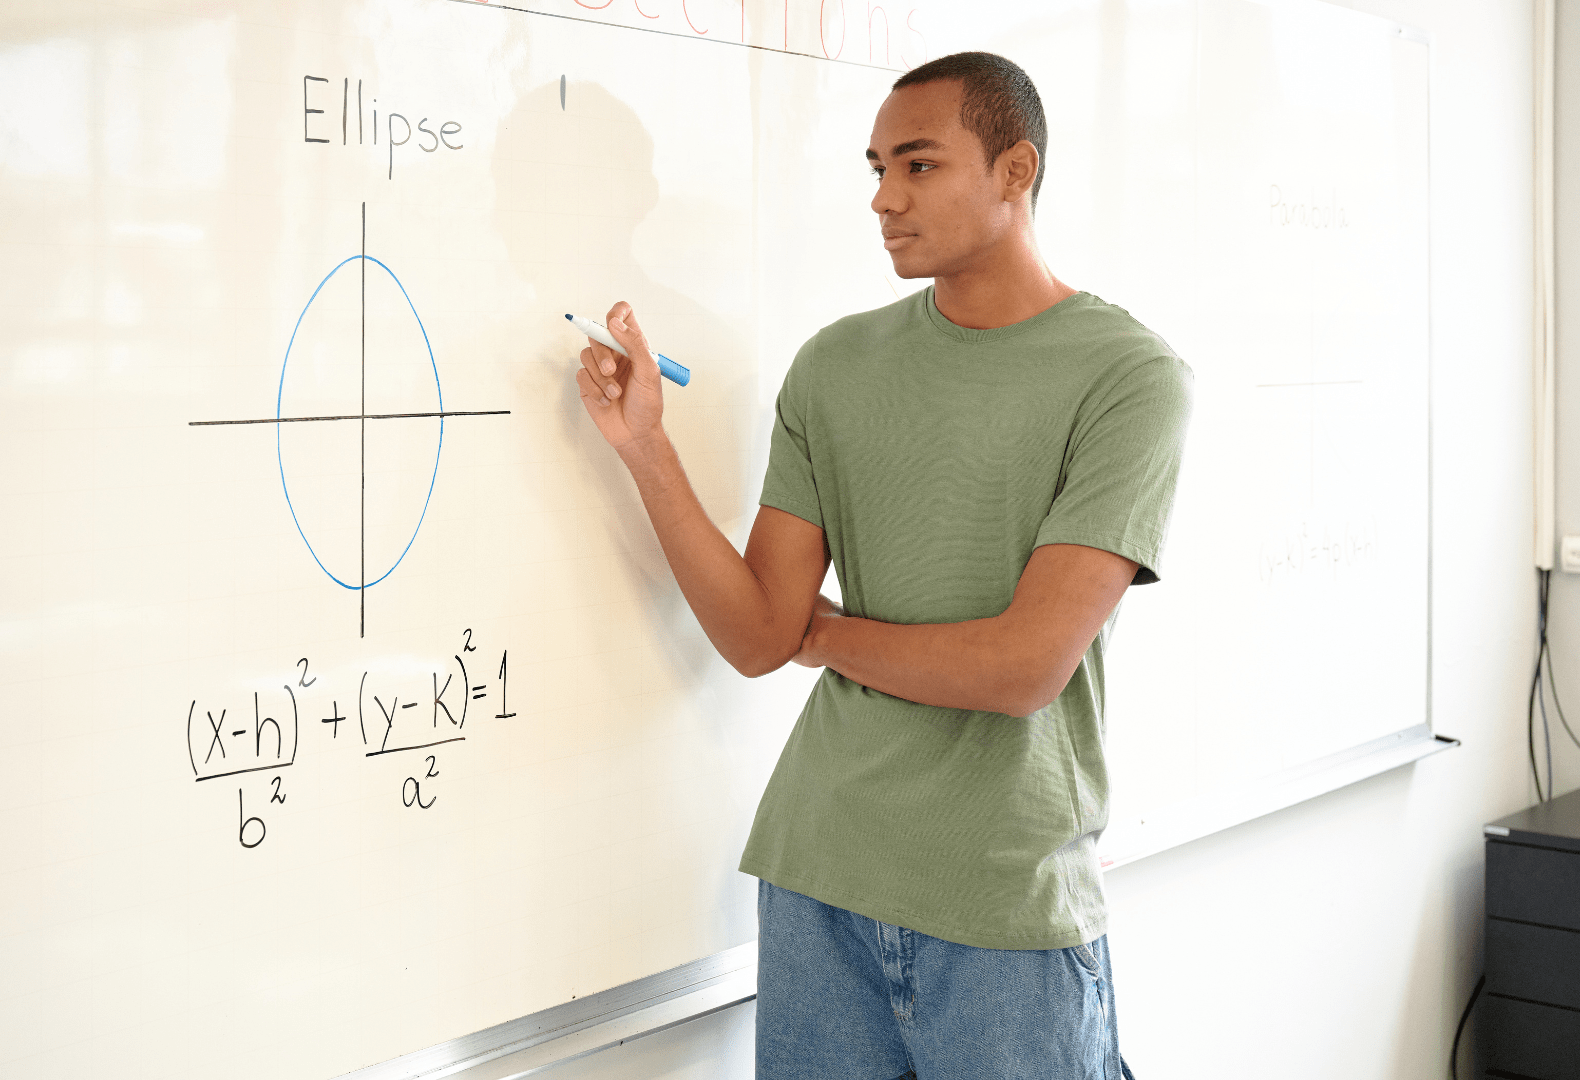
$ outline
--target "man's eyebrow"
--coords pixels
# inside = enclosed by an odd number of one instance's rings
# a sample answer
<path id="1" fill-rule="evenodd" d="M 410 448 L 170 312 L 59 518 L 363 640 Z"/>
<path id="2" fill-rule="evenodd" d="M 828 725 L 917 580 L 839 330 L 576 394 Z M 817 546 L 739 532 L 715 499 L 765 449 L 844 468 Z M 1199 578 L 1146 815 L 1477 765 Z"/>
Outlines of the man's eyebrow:
<path id="1" fill-rule="evenodd" d="M 898 157 L 910 153 L 923 150 L 938 150 L 943 149 L 943 145 L 935 140 L 924 138 L 898 144 L 892 149 L 891 156 Z M 876 161 L 880 159 L 878 153 L 869 147 L 866 152 L 867 159 Z"/>

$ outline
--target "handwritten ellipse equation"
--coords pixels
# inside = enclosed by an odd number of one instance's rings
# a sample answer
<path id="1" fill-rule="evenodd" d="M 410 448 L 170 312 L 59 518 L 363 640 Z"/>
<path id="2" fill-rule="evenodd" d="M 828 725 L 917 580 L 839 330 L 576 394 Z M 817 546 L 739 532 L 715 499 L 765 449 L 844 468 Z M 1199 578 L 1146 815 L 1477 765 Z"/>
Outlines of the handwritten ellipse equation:
<path id="1" fill-rule="evenodd" d="M 439 805 L 440 748 L 465 742 L 479 730 L 475 721 L 500 722 L 517 717 L 509 705 L 508 649 L 485 656 L 474 640 L 473 630 L 465 629 L 450 658 L 399 674 L 364 670 L 354 684 L 321 679 L 307 656 L 290 665 L 288 678 L 242 693 L 242 701 L 193 697 L 185 713 L 186 745 L 195 783 L 228 779 L 237 784 L 237 842 L 248 850 L 261 846 L 267 835 L 266 807 L 287 802 L 286 771 L 297 763 L 299 749 L 367 759 L 409 754 L 418 761 L 391 794 L 405 810 L 428 811 Z"/>

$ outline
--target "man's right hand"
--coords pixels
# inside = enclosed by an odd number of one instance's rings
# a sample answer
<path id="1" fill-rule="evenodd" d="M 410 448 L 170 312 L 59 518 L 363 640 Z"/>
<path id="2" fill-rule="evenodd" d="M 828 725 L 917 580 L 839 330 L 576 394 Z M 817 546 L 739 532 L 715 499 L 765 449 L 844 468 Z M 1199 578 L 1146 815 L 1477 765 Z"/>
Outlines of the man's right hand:
<path id="1" fill-rule="evenodd" d="M 580 353 L 581 366 L 576 373 L 579 394 L 586 410 L 608 443 L 622 456 L 656 436 L 662 436 L 662 382 L 658 365 L 629 304 L 620 300 L 609 310 L 605 325 L 630 355 L 624 358 L 596 340 Z"/>

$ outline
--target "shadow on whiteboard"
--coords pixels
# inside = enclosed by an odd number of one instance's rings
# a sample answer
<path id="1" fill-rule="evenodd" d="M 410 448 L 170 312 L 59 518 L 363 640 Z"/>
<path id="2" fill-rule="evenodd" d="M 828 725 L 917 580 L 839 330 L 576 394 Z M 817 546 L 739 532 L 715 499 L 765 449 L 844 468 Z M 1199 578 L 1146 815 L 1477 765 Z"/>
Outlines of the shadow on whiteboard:
<path id="1" fill-rule="evenodd" d="M 672 235 L 709 208 L 681 205 L 665 197 L 654 169 L 654 139 L 632 107 L 595 82 L 568 82 L 563 88 L 557 80 L 526 91 L 498 127 L 494 154 L 495 218 L 514 272 L 529 285 L 535 301 L 518 334 L 557 377 L 558 385 L 525 387 L 523 393 L 553 402 L 552 430 L 542 436 L 570 454 L 561 466 L 575 477 L 582 504 L 576 524 L 576 545 L 585 554 L 622 555 L 621 565 L 643 589 L 655 639 L 669 644 L 701 633 L 673 578 L 628 470 L 598 432 L 579 397 L 574 377 L 578 352 L 587 342 L 564 332 L 562 314 L 570 311 L 601 319 L 616 300 L 629 302 L 651 340 L 692 367 L 698 377 L 684 389 L 665 384 L 664 425 L 710 518 L 727 523 L 747 499 L 746 461 L 735 452 L 735 436 L 726 403 L 738 399 L 748 368 L 717 361 L 748 355 L 728 321 L 699 298 L 682 252 L 660 262 L 639 260 L 643 228 Z M 716 657 L 708 650 L 671 646 L 667 660 L 698 685 Z"/>

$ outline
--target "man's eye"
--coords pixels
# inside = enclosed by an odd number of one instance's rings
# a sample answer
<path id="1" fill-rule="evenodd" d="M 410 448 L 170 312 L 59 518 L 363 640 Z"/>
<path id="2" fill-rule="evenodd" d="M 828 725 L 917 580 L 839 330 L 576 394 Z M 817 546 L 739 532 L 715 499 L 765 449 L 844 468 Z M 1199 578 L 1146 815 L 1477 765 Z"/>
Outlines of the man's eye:
<path id="1" fill-rule="evenodd" d="M 880 179 L 884 176 L 884 171 L 882 167 L 874 166 L 869 169 L 871 175 L 876 178 Z"/>
<path id="2" fill-rule="evenodd" d="M 912 173 L 933 169 L 936 167 L 933 163 L 914 161 L 910 163 Z"/>

